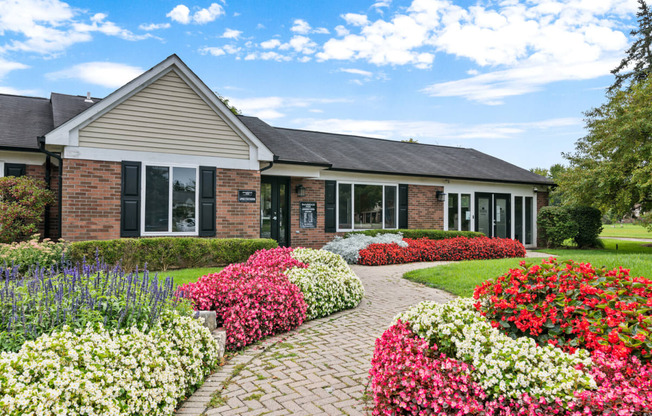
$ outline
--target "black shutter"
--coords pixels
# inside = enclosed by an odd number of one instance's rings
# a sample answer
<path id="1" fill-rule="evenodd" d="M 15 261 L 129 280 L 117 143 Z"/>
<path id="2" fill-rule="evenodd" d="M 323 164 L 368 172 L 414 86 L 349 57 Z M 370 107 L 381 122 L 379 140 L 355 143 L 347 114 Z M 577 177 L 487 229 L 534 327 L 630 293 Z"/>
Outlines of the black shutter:
<path id="1" fill-rule="evenodd" d="M 336 181 L 325 181 L 325 206 L 324 210 L 325 220 L 325 232 L 333 233 L 336 232 Z"/>
<path id="2" fill-rule="evenodd" d="M 121 237 L 136 237 L 140 236 L 140 210 L 141 178 L 141 162 L 136 162 L 122 161 L 122 167 L 121 190 Z"/>
<path id="3" fill-rule="evenodd" d="M 408 184 L 399 184 L 399 205 L 398 203 L 399 209 L 399 214 L 398 229 L 408 229 Z"/>
<path id="4" fill-rule="evenodd" d="M 203 166 L 199 168 L 200 185 L 199 188 L 199 236 L 206 237 L 216 237 L 216 167 L 205 167 Z"/>
<path id="5" fill-rule="evenodd" d="M 26 175 L 26 164 L 6 163 L 4 165 L 4 176 L 13 176 L 18 177 Z"/>

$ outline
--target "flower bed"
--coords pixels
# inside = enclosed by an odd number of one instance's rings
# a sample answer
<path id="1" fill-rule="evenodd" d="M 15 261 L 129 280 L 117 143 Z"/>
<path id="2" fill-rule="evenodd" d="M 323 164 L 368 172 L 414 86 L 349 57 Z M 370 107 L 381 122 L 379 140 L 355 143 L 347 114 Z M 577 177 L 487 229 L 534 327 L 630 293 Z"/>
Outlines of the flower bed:
<path id="1" fill-rule="evenodd" d="M 555 329 L 547 306 L 572 298 L 574 303 L 586 291 L 583 306 L 578 306 L 604 337 L 598 344 L 607 347 L 608 335 L 600 327 L 620 328 L 619 337 L 627 327 L 633 332 L 635 323 L 630 320 L 647 322 L 649 311 L 646 294 L 648 283 L 638 278 L 629 277 L 625 270 L 595 271 L 591 266 L 570 263 L 562 268 L 551 260 L 539 266 L 525 267 L 483 284 L 476 291 L 479 299 L 458 299 L 443 305 L 424 302 L 399 315 L 396 322 L 377 342 L 370 373 L 375 415 L 403 414 L 510 415 L 562 415 L 575 416 L 622 415 L 641 416 L 652 412 L 652 365 L 643 352 L 630 347 L 629 354 L 622 355 L 623 348 L 595 348 L 590 353 L 586 348 L 588 338 L 572 334 L 568 328 L 582 327 L 572 324 L 559 333 Z M 512 325 L 520 331 L 514 322 L 526 323 L 527 318 L 511 320 L 507 317 L 522 317 L 522 310 L 532 313 L 529 319 L 535 323 L 525 329 L 537 328 L 542 319 L 548 338 L 512 330 Z M 607 307 L 616 308 L 624 313 L 612 316 L 604 311 Z M 648 332 L 644 340 L 639 340 L 644 345 L 651 341 Z M 642 302 L 637 309 L 630 306 L 637 300 Z M 607 306 L 601 307 L 601 299 L 607 299 Z M 564 322 L 573 320 L 563 316 L 559 319 Z M 504 311 L 506 319 L 498 318 Z"/>
<path id="2" fill-rule="evenodd" d="M 274 334 L 287 331 L 297 327 L 306 320 L 328 315 L 339 310 L 353 307 L 359 303 L 364 293 L 362 285 L 340 256 L 320 250 L 281 248 L 258 251 L 244 263 L 230 265 L 218 273 L 201 277 L 197 282 L 184 285 L 179 288 L 179 294 L 192 300 L 196 309 L 216 310 L 218 325 L 223 325 L 227 335 L 227 349 L 237 349 Z"/>
<path id="3" fill-rule="evenodd" d="M 0 357 L 0 413 L 8 416 L 32 414 L 139 415 L 168 415 L 173 413 L 178 401 L 203 382 L 204 378 L 217 367 L 218 345 L 208 330 L 196 320 L 169 312 L 147 334 L 134 327 L 123 330 L 106 330 L 101 324 L 89 325 L 84 329 L 74 330 L 67 326 L 50 334 L 26 343 L 17 353 L 3 353 Z"/>
<path id="4" fill-rule="evenodd" d="M 418 239 L 403 239 L 408 243 L 408 247 L 402 247 L 396 244 L 371 244 L 367 248 L 360 250 L 358 263 L 365 265 L 381 265 L 428 261 L 452 261 L 469 260 L 492 259 L 514 257 L 524 257 L 526 253 L 524 246 L 518 241 L 510 239 L 488 238 L 484 237 L 472 238 L 459 237 L 442 240 L 431 240 L 426 238 Z"/>
<path id="5" fill-rule="evenodd" d="M 37 267 L 42 267 L 49 268 L 62 262 L 66 245 L 63 241 L 53 242 L 48 239 L 39 242 L 39 235 L 37 234 L 27 241 L 16 242 L 9 244 L 0 244 L 0 266 L 5 264 L 10 269 L 14 268 L 21 274 L 29 274 L 30 269 Z M 5 277 L 8 277 L 5 272 Z"/>
<path id="6" fill-rule="evenodd" d="M 403 241 L 403 235 L 400 233 L 382 233 L 377 235 L 355 234 L 350 234 L 343 238 L 338 236 L 324 246 L 322 249 L 339 255 L 349 264 L 354 264 L 358 263 L 359 255 L 360 251 L 372 244 L 395 244 L 401 247 L 407 247 L 407 243 Z"/>

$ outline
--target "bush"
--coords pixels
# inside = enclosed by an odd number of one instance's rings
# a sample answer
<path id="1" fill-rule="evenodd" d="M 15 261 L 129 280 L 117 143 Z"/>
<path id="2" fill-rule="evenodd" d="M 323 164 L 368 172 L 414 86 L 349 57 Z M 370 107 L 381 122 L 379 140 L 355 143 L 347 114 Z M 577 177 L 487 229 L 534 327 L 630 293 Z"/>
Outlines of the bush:
<path id="1" fill-rule="evenodd" d="M 48 239 L 39 242 L 39 235 L 35 234 L 29 241 L 10 243 L 12 244 L 0 244 L 0 265 L 3 263 L 10 267 L 17 267 L 19 274 L 29 274 L 30 269 L 37 267 L 48 268 L 62 262 L 67 244 L 62 240 L 56 243 Z"/>
<path id="2" fill-rule="evenodd" d="M 0 243 L 9 243 L 23 240 L 38 232 L 38 225 L 44 217 L 46 206 L 55 202 L 54 192 L 47 190 L 43 181 L 24 176 L 20 177 L 9 176 L 11 177 L 0 177 Z"/>
<path id="3" fill-rule="evenodd" d="M 571 216 L 570 213 L 566 207 L 551 206 L 547 206 L 541 208 L 537 217 L 537 221 L 539 233 L 539 237 L 545 246 L 549 248 L 557 247 L 561 247 L 564 241 L 575 237 L 578 232 L 578 226 Z"/>
<path id="4" fill-rule="evenodd" d="M 186 237 L 157 237 L 151 238 L 104 240 L 77 242 L 71 243 L 67 251 L 67 258 L 74 263 L 81 262 L 85 259 L 94 259 L 97 252 L 107 264 L 114 264 L 121 263 L 123 268 L 127 270 L 142 269 L 147 265 L 147 269 L 164 271 L 170 268 L 187 268 L 220 266 L 244 261 L 257 250 L 277 247 L 276 241 L 269 239 L 217 239 Z"/>
<path id="5" fill-rule="evenodd" d="M 531 265 L 521 262 L 521 268 L 511 270 L 506 274 L 487 281 L 475 289 L 474 298 L 478 300 L 476 307 L 493 325 L 513 337 L 531 336 L 540 345 L 552 344 L 571 352 L 578 348 L 602 351 L 621 358 L 633 354 L 645 361 L 652 360 L 652 280 L 641 277 L 629 277 L 629 270 L 621 268 L 611 270 L 597 269 L 589 264 L 578 264 L 571 261 L 560 262 L 552 258 L 539 265 Z"/>
<path id="6" fill-rule="evenodd" d="M 575 207 L 570 207 L 569 210 L 570 216 L 577 225 L 577 233 L 574 237 L 575 242 L 579 248 L 590 247 L 602 247 L 599 236 L 603 229 L 602 222 L 602 215 L 599 209 L 587 206 L 577 206 Z"/>
<path id="7" fill-rule="evenodd" d="M 329 315 L 340 310 L 349 309 L 358 305 L 364 296 L 364 288 L 360 280 L 348 266 L 341 256 L 324 250 L 302 249 L 292 251 L 292 257 L 308 266 L 307 268 L 297 267 L 290 269 L 287 274 L 291 282 L 297 285 L 302 292 L 307 306 L 307 321 Z"/>
<path id="8" fill-rule="evenodd" d="M 298 287 L 290 282 L 284 272 L 292 267 L 307 267 L 290 255 L 292 248 L 278 248 L 273 250 L 259 251 L 245 263 L 232 264 L 218 273 L 203 276 L 196 282 L 180 286 L 178 290 L 180 294 L 191 299 L 197 309 L 216 311 L 218 323 L 224 326 L 227 335 L 226 348 L 232 350 L 243 347 L 271 335 L 296 328 L 305 320 L 307 307 L 302 294 Z"/>
<path id="9" fill-rule="evenodd" d="M 0 351 L 17 351 L 27 340 L 35 340 L 41 336 L 67 325 L 73 328 L 84 328 L 87 323 L 101 323 L 108 329 L 116 329 L 134 327 L 146 332 L 155 325 L 161 313 L 167 310 L 184 306 L 176 301 L 171 277 L 161 283 L 155 278 L 150 276 L 146 270 L 142 273 L 126 273 L 117 267 L 112 269 L 105 265 L 98 263 L 81 267 L 68 267 L 61 270 L 35 270 L 31 276 L 21 278 L 16 275 L 16 270 L 6 272 L 0 286 Z"/>
<path id="10" fill-rule="evenodd" d="M 409 229 L 387 230 L 380 229 L 378 230 L 367 230 L 350 232 L 346 234 L 346 238 L 352 235 L 365 235 L 373 237 L 384 234 L 395 234 L 400 233 L 405 238 L 415 239 L 426 238 L 433 240 L 439 240 L 451 238 L 462 237 L 471 238 L 482 237 L 486 236 L 482 233 L 469 231 L 448 231 L 424 229 Z"/>
<path id="11" fill-rule="evenodd" d="M 416 240 L 405 239 L 409 247 L 401 247 L 395 244 L 372 244 L 359 252 L 359 264 L 368 265 L 381 265 L 428 261 L 453 261 L 487 259 L 514 257 L 524 257 L 526 253 L 524 246 L 518 241 L 510 239 L 490 239 L 485 237 L 477 238 L 468 238 L 461 237 L 442 240 L 431 240 L 424 238 Z"/>
<path id="12" fill-rule="evenodd" d="M 407 247 L 407 243 L 403 242 L 403 237 L 401 234 L 387 233 L 380 233 L 373 236 L 362 234 L 349 234 L 344 238 L 337 236 L 330 242 L 325 245 L 322 249 L 336 254 L 342 257 L 348 264 L 354 264 L 358 262 L 359 252 L 372 244 L 389 244 L 394 243 L 401 247 Z"/>
<path id="13" fill-rule="evenodd" d="M 66 327 L 27 343 L 16 353 L 0 354 L 0 407 L 3 415 L 14 416 L 29 414 L 124 415 L 169 415 L 173 413 L 178 402 L 188 393 L 192 392 L 217 366 L 218 344 L 207 329 L 194 319 L 169 313 L 147 334 L 134 327 L 119 331 L 105 330 L 101 324 L 89 325 L 83 330 Z"/>

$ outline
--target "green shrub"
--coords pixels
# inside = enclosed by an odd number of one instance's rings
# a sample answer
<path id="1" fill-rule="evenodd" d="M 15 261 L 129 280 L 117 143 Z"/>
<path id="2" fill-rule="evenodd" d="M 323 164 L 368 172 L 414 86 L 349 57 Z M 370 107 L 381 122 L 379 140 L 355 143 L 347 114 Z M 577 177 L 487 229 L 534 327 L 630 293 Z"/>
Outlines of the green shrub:
<path id="1" fill-rule="evenodd" d="M 67 244 L 61 240 L 58 242 L 53 242 L 48 239 L 39 242 L 40 235 L 34 234 L 30 240 L 22 242 L 17 242 L 9 244 L 0 244 L 0 267 L 5 264 L 9 267 L 15 266 L 18 267 L 18 272 L 23 275 L 27 274 L 30 269 L 36 266 L 45 267 L 49 267 L 57 264 L 61 262 Z"/>
<path id="2" fill-rule="evenodd" d="M 577 223 L 578 231 L 574 238 L 575 243 L 577 244 L 579 248 L 590 247 L 601 247 L 602 245 L 599 239 L 599 236 L 603 229 L 602 222 L 602 215 L 599 209 L 587 206 L 577 206 L 568 208 L 572 219 Z"/>
<path id="3" fill-rule="evenodd" d="M 247 258 L 257 250 L 277 247 L 276 241 L 269 239 L 212 239 L 189 237 L 158 237 L 154 238 L 103 240 L 77 242 L 70 244 L 67 253 L 67 258 L 74 263 L 82 262 L 85 256 L 88 262 L 95 258 L 96 252 L 108 264 L 115 264 L 121 262 L 124 269 L 132 270 L 137 267 L 143 269 L 146 263 L 149 270 L 166 270 L 170 268 L 211 267 L 246 261 Z"/>
<path id="4" fill-rule="evenodd" d="M 0 177 L 0 243 L 9 243 L 23 240 L 38 232 L 38 224 L 42 221 L 47 205 L 55 202 L 54 193 L 46 188 L 43 181 L 24 176 L 20 177 L 8 176 L 10 177 Z"/>
<path id="5" fill-rule="evenodd" d="M 374 237 L 380 234 L 385 234 L 389 233 L 393 234 L 400 233 L 406 238 L 412 239 L 427 238 L 433 240 L 439 240 L 460 237 L 475 238 L 484 236 L 484 234 L 480 232 L 464 231 L 448 231 L 440 230 L 418 229 L 400 229 L 396 230 L 386 229 L 384 230 L 381 229 L 377 230 L 372 230 L 356 231 L 347 233 L 346 236 L 358 234 L 363 234 L 369 236 Z"/>
<path id="6" fill-rule="evenodd" d="M 568 208 L 555 206 L 547 206 L 541 208 L 537 217 L 539 236 L 544 245 L 549 248 L 556 247 L 561 247 L 566 239 L 573 238 L 578 234 L 578 225 L 572 218 Z"/>

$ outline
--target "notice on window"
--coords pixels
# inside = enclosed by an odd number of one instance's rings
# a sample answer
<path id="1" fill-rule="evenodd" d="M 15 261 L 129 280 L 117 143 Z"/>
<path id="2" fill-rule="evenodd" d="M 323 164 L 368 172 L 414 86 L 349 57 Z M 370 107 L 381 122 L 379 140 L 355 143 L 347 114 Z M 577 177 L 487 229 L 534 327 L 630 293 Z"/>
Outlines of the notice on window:
<path id="1" fill-rule="evenodd" d="M 238 202 L 243 203 L 255 203 L 256 201 L 256 191 L 254 190 L 238 190 Z"/>
<path id="2" fill-rule="evenodd" d="M 300 202 L 300 228 L 317 228 L 317 213 L 316 202 Z"/>

